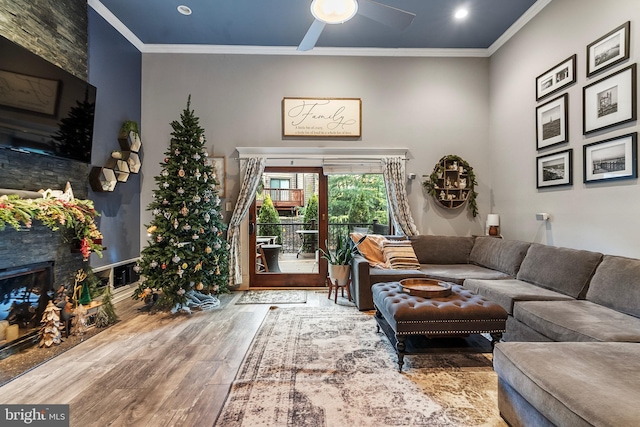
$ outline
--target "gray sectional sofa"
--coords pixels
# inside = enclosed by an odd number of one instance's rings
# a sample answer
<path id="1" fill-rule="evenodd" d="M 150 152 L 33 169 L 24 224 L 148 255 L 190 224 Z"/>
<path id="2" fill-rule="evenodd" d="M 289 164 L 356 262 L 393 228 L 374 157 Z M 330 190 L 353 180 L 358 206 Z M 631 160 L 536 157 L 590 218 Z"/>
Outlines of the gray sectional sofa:
<path id="1" fill-rule="evenodd" d="M 502 416 L 511 426 L 578 425 L 624 426 L 640 424 L 640 320 L 640 260 L 588 251 L 484 237 L 415 236 L 410 239 L 421 265 L 420 270 L 405 271 L 409 277 L 427 276 L 456 283 L 501 305 L 509 313 L 504 341 L 497 345 L 494 354 L 494 367 L 499 379 L 499 406 Z M 361 288 L 382 281 L 396 281 L 402 278 L 403 271 L 381 272 L 362 264 L 362 259 L 355 259 L 352 266 L 352 293 L 360 310 L 368 309 L 367 291 Z"/>

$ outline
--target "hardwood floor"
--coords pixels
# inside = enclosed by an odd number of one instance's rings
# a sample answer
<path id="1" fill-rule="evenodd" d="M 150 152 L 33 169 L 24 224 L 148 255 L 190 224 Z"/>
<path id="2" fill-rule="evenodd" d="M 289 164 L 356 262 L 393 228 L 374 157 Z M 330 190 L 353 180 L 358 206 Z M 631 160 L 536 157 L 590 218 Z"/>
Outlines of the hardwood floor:
<path id="1" fill-rule="evenodd" d="M 0 388 L 0 404 L 70 404 L 71 426 L 212 426 L 224 402 L 231 383 L 256 332 L 269 309 L 269 304 L 241 305 L 233 304 L 240 296 L 240 292 L 222 296 L 224 308 L 185 316 L 139 313 L 136 309 L 142 304 L 123 301 L 116 304 L 116 309 L 122 320 L 115 325 L 5 385 Z M 307 304 L 285 304 L 282 306 L 331 306 L 334 301 L 327 298 L 326 290 L 307 290 Z"/>

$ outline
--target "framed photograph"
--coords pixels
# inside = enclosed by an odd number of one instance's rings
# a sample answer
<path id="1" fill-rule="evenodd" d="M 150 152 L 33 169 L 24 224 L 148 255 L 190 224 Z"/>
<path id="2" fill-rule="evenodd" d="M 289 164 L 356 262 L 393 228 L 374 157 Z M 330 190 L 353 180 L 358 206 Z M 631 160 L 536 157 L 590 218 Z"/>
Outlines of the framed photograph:
<path id="1" fill-rule="evenodd" d="M 538 150 L 567 142 L 568 142 L 568 94 L 564 94 L 536 108 L 536 138 Z"/>
<path id="2" fill-rule="evenodd" d="M 536 78 L 536 100 L 538 101 L 554 93 L 571 84 L 576 82 L 576 56 L 575 54 L 553 67 Z"/>
<path id="3" fill-rule="evenodd" d="M 219 197 L 224 198 L 226 195 L 226 164 L 225 157 L 208 157 L 207 160 L 209 164 L 213 167 L 215 178 L 219 184 L 216 189 L 218 192 Z"/>
<path id="4" fill-rule="evenodd" d="M 631 65 L 583 88 L 583 135 L 624 123 L 636 120 L 636 64 Z"/>
<path id="5" fill-rule="evenodd" d="M 284 98 L 282 102 L 282 120 L 283 136 L 308 137 L 361 137 L 361 99 L 357 98 Z"/>
<path id="6" fill-rule="evenodd" d="M 583 147 L 584 153 L 583 157 L 584 183 L 608 180 L 630 179 L 637 178 L 637 132 L 589 144 Z"/>
<path id="7" fill-rule="evenodd" d="M 623 61 L 630 57 L 630 21 L 628 21 L 587 46 L 587 77 L 590 77 Z"/>
<path id="8" fill-rule="evenodd" d="M 536 158 L 537 166 L 537 189 L 551 187 L 572 185 L 572 155 L 573 149 L 568 149 L 563 151 L 551 154 L 540 156 Z"/>

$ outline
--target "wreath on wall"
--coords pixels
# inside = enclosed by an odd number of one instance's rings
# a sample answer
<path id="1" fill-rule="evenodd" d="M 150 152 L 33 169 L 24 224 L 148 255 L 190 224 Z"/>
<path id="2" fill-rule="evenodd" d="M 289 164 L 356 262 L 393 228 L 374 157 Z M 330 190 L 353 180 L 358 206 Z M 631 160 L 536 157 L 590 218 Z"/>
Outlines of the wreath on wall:
<path id="1" fill-rule="evenodd" d="M 476 177 L 472 167 L 462 158 L 456 155 L 444 155 L 435 166 L 430 176 L 422 184 L 429 194 L 437 200 L 437 191 L 439 188 L 437 185 L 439 177 L 445 172 L 445 165 L 448 163 L 457 162 L 458 166 L 462 167 L 467 175 L 467 187 L 469 190 L 467 199 L 468 205 L 467 205 L 473 217 L 478 216 L 477 198 L 478 194 L 475 190 L 475 185 L 477 185 Z"/>

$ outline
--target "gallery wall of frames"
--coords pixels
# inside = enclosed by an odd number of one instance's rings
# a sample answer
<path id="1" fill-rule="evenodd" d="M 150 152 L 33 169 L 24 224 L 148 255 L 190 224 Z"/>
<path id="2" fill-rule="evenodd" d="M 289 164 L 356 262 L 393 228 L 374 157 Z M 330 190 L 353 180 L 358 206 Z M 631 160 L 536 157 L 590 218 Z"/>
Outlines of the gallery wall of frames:
<path id="1" fill-rule="evenodd" d="M 582 175 L 584 184 L 596 182 L 637 178 L 637 132 L 608 138 L 605 133 L 637 119 L 637 63 L 630 63 L 631 24 L 629 20 L 586 46 L 586 72 L 587 83 L 582 89 L 582 132 L 585 138 L 596 135 L 593 142 L 586 141 L 583 145 Z M 577 81 L 577 67 L 578 55 L 574 54 L 545 71 L 536 78 L 536 149 L 540 154 L 536 159 L 537 188 L 542 189 L 550 187 L 569 186 L 573 185 L 573 148 L 566 148 L 560 151 L 553 151 L 569 143 L 569 108 L 575 108 L 577 103 L 570 104 L 569 95 L 566 90 Z"/>

